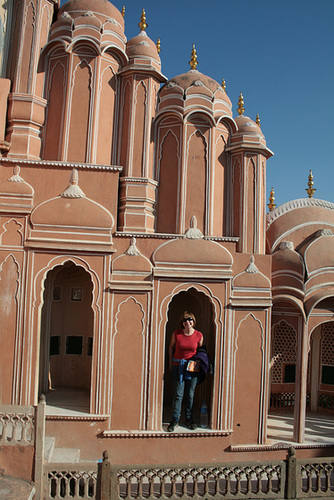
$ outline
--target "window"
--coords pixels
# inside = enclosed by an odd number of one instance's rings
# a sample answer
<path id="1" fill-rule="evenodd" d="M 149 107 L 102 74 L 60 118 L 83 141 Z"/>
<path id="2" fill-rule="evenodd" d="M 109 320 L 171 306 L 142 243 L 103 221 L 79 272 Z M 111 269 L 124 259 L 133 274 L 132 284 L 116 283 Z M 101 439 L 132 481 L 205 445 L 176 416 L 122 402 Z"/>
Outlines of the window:
<path id="1" fill-rule="evenodd" d="M 81 288 L 71 288 L 71 301 L 82 301 L 83 299 L 83 289 Z"/>
<path id="2" fill-rule="evenodd" d="M 329 366 L 323 365 L 322 368 L 322 372 L 321 383 L 324 384 L 330 385 L 334 385 L 334 366 Z"/>
<path id="3" fill-rule="evenodd" d="M 60 336 L 51 336 L 50 339 L 50 355 L 59 355 L 60 353 L 60 346 L 61 340 Z"/>
<path id="4" fill-rule="evenodd" d="M 76 355 L 80 355 L 82 354 L 83 340 L 82 336 L 67 336 L 66 339 L 66 354 Z"/>
<path id="5" fill-rule="evenodd" d="M 286 383 L 295 383 L 295 379 L 296 365 L 294 364 L 285 364 L 284 367 L 284 375 L 283 382 Z"/>

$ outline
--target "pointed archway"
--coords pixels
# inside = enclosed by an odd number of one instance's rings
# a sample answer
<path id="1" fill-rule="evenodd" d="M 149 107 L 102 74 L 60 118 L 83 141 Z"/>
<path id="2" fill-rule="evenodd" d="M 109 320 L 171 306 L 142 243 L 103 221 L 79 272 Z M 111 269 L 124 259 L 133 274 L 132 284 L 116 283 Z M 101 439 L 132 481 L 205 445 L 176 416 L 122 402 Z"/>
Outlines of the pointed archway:
<path id="1" fill-rule="evenodd" d="M 53 406 L 61 406 L 65 408 L 74 403 L 74 393 L 78 399 L 77 404 L 88 412 L 91 382 L 91 370 L 93 349 L 94 313 L 92 307 L 92 295 L 93 285 L 90 274 L 81 267 L 76 265 L 72 262 L 68 262 L 48 272 L 45 282 L 44 297 L 44 304 L 42 309 L 41 324 L 39 392 L 49 394 L 49 400 L 52 400 Z"/>
<path id="2" fill-rule="evenodd" d="M 171 376 L 168 365 L 168 348 L 173 331 L 180 328 L 179 320 L 182 313 L 186 310 L 193 313 L 196 318 L 196 324 L 195 328 L 203 333 L 204 339 L 204 344 L 207 348 L 211 360 L 214 364 L 215 354 L 215 325 L 214 320 L 213 305 L 208 296 L 194 288 L 182 291 L 175 295 L 171 301 L 168 308 L 168 319 L 166 324 L 165 337 L 165 363 L 164 392 L 163 423 L 171 421 L 171 413 L 173 392 Z M 201 403 L 205 401 L 208 407 L 209 413 L 209 423 L 211 419 L 210 411 L 212 406 L 213 386 L 213 378 L 208 376 L 203 384 L 197 387 L 195 394 L 194 407 L 194 419 L 199 423 L 199 415 Z"/>

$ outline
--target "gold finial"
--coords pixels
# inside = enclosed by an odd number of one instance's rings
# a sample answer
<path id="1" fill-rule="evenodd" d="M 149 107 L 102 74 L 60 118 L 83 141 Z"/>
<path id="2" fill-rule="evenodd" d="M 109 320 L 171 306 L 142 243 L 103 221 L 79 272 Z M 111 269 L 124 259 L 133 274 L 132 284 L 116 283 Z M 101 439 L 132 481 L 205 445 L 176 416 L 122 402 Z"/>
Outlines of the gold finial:
<path id="1" fill-rule="evenodd" d="M 125 5 L 123 5 L 121 13 L 124 20 L 125 16 Z"/>
<path id="2" fill-rule="evenodd" d="M 255 120 L 257 125 L 260 127 L 261 127 L 260 118 L 258 113 L 256 116 L 256 120 Z"/>
<path id="3" fill-rule="evenodd" d="M 161 42 L 159 37 L 156 43 L 156 46 L 158 54 L 161 52 Z"/>
<path id="4" fill-rule="evenodd" d="M 309 198 L 313 198 L 313 195 L 316 190 L 316 188 L 313 188 L 314 183 L 313 181 L 313 177 L 312 170 L 310 170 L 310 173 L 308 177 L 308 189 L 306 189 L 306 191 L 308 195 Z"/>
<path id="5" fill-rule="evenodd" d="M 191 59 L 189 62 L 190 66 L 192 70 L 196 70 L 198 63 L 197 58 L 197 54 L 194 43 L 192 46 Z"/>
<path id="6" fill-rule="evenodd" d="M 142 10 L 140 23 L 138 25 L 141 31 L 145 31 L 148 26 L 148 24 L 146 22 L 146 16 L 144 8 Z"/>
<path id="7" fill-rule="evenodd" d="M 239 114 L 239 115 L 243 115 L 244 111 L 245 111 L 244 106 L 244 102 L 242 93 L 240 92 L 239 98 L 238 101 L 238 106 L 237 110 Z"/>
<path id="8" fill-rule="evenodd" d="M 226 83 L 224 79 L 222 81 L 221 87 L 222 86 L 223 89 L 226 93 Z"/>
<path id="9" fill-rule="evenodd" d="M 269 204 L 267 204 L 269 211 L 271 211 L 275 209 L 276 205 L 274 202 L 275 201 L 274 190 L 272 186 L 270 193 L 269 200 Z"/>

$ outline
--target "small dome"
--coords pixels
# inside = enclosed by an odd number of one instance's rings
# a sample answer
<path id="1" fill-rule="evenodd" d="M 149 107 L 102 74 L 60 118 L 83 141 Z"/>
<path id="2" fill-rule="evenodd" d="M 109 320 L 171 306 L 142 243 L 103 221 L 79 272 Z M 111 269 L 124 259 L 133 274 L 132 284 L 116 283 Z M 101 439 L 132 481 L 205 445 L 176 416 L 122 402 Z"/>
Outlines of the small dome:
<path id="1" fill-rule="evenodd" d="M 239 115 L 239 116 L 235 118 L 235 122 L 237 123 L 238 129 L 237 133 L 247 134 L 250 135 L 259 135 L 263 136 L 262 130 L 261 130 L 260 126 L 256 124 L 253 120 L 248 117 L 243 115 Z"/>
<path id="2" fill-rule="evenodd" d="M 179 86 L 185 90 L 192 86 L 196 86 L 196 85 L 200 86 L 198 82 L 202 83 L 206 87 L 214 93 L 222 87 L 216 81 L 208 76 L 203 74 L 196 70 L 189 70 L 188 72 L 174 77 L 167 82 L 166 87 L 171 83 Z"/>
<path id="3" fill-rule="evenodd" d="M 128 41 L 126 51 L 127 54 L 131 63 L 134 59 L 139 57 L 150 58 L 154 59 L 160 66 L 161 64 L 160 58 L 157 49 L 156 45 L 147 35 L 145 31 L 141 31 L 141 33 Z"/>
<path id="4" fill-rule="evenodd" d="M 168 99 L 174 100 L 177 94 L 181 106 L 185 109 L 189 106 L 188 111 L 201 107 L 202 109 L 206 108 L 208 112 L 215 115 L 224 115 L 232 117 L 232 104 L 228 96 L 221 86 L 215 80 L 208 76 L 201 73 L 195 69 L 191 69 L 186 73 L 173 77 L 160 89 L 159 94 L 160 95 L 159 110 L 165 107 L 173 104 L 173 102 L 169 103 Z"/>
<path id="5" fill-rule="evenodd" d="M 122 15 L 118 9 L 111 3 L 107 0 L 70 0 L 62 6 L 58 13 L 58 19 L 65 12 L 71 13 L 71 17 L 74 18 L 81 16 L 84 13 L 89 12 L 109 18 L 114 19 L 124 28 L 124 20 Z"/>

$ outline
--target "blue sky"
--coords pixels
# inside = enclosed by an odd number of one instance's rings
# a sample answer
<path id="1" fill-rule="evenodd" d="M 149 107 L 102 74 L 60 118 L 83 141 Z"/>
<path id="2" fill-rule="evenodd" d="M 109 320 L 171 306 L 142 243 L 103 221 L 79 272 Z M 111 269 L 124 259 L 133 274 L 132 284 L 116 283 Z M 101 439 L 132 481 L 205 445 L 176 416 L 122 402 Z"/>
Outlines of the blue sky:
<path id="1" fill-rule="evenodd" d="M 197 69 L 220 82 L 224 78 L 227 85 L 227 93 L 232 101 L 234 117 L 237 113 L 239 92 L 244 92 L 245 114 L 255 120 L 257 112 L 260 116 L 261 124 L 268 146 L 276 155 L 267 161 L 267 200 L 272 185 L 275 191 L 276 203 L 279 205 L 289 200 L 306 197 L 306 192 L 309 170 L 313 171 L 316 191 L 314 197 L 334 202 L 334 158 L 331 150 L 334 142 L 334 99 L 333 92 L 334 70 L 334 0 L 212 0 L 206 2 L 202 0 L 130 0 L 124 1 L 114 0 L 113 4 L 120 10 L 125 3 L 125 32 L 128 40 L 139 33 L 138 25 L 142 8 L 145 8 L 148 26 L 147 33 L 152 40 L 161 39 L 162 73 L 169 78 L 188 71 L 192 44 L 195 43 L 199 63 Z"/>

